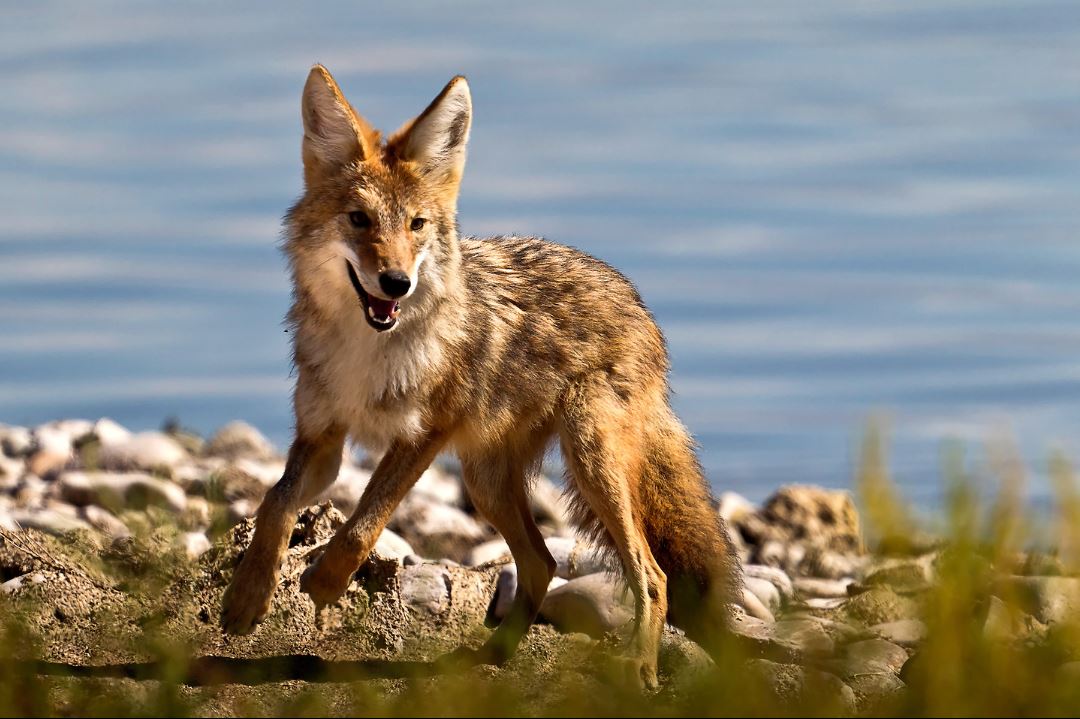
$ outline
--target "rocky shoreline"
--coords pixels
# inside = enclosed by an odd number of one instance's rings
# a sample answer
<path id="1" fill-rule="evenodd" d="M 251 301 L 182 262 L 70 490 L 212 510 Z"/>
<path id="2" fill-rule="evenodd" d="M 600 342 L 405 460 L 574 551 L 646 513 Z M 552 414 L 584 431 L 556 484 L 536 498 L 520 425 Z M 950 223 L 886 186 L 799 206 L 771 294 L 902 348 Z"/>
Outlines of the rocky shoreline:
<path id="1" fill-rule="evenodd" d="M 284 564 L 282 582 L 268 621 L 249 637 L 223 637 L 217 627 L 220 596 L 252 530 L 252 514 L 285 465 L 281 453 L 254 428 L 241 422 L 229 423 L 207 440 L 173 425 L 158 431 L 133 433 L 109 419 L 56 421 L 33 428 L 0 426 L 0 598 L 24 607 L 42 641 L 43 659 L 73 666 L 145 661 L 147 617 L 203 655 L 246 658 L 309 653 L 327 659 L 429 659 L 437 652 L 478 641 L 505 613 L 516 586 L 516 572 L 505 543 L 474 512 L 456 474 L 440 467 L 428 470 L 398 509 L 343 601 L 318 615 L 297 584 L 309 557 L 354 508 L 371 475 L 371 461 L 347 456 L 337 482 L 298 518 Z M 732 492 L 720 495 L 717 510 L 727 523 L 742 561 L 745 589 L 733 620 L 738 641 L 747 652 L 746 669 L 781 701 L 796 706 L 809 691 L 827 695 L 841 714 L 869 713 L 900 704 L 927 630 L 922 617 L 944 553 L 934 542 L 909 542 L 903 554 L 868 553 L 854 502 L 847 492 L 796 485 L 781 488 L 758 507 Z M 557 574 L 521 653 L 534 660 L 593 655 L 625 637 L 633 606 L 600 552 L 575 537 L 557 484 L 541 477 L 533 490 L 532 511 L 558 564 Z M 1077 582 L 1053 559 L 1022 557 L 999 582 L 1001 595 L 971 610 L 979 631 L 999 642 L 1040 642 L 1080 609 Z M 713 662 L 675 629 L 666 630 L 661 664 L 666 691 L 677 691 L 681 678 L 709 670 Z M 1080 663 L 1064 662 L 1059 671 L 1076 675 Z M 542 671 L 530 670 L 534 682 L 551 681 Z M 103 630 L 103 611 L 115 620 Z"/>

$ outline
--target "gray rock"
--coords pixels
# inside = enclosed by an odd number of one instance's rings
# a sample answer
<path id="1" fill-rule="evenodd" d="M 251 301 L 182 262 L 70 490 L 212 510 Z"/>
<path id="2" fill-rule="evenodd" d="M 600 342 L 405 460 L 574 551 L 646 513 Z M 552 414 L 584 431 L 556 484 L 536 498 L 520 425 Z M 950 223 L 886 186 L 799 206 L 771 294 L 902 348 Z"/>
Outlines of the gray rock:
<path id="1" fill-rule="evenodd" d="M 801 597 L 814 598 L 848 598 L 848 587 L 854 582 L 850 579 L 823 579 L 804 577 L 799 577 L 794 580 L 794 588 Z"/>
<path id="2" fill-rule="evenodd" d="M 1022 610 L 1032 615 L 1041 622 L 1053 624 L 1073 620 L 1080 612 L 1080 578 L 1072 577 L 1048 576 L 1027 577 L 1015 576 L 1002 579 L 995 583 L 994 593 L 1000 596 L 1014 598 L 1018 607 Z"/>
<path id="3" fill-rule="evenodd" d="M 764 689 L 772 692 L 778 704 L 786 711 L 801 712 L 813 707 L 814 713 L 826 716 L 848 716 L 854 714 L 857 705 L 853 690 L 832 674 L 792 664 L 777 663 L 763 659 L 752 659 L 746 663 L 750 676 Z"/>
<path id="4" fill-rule="evenodd" d="M 888 586 L 876 586 L 864 592 L 852 596 L 845 605 L 846 612 L 852 617 L 869 625 L 880 624 L 905 619 L 915 618 L 918 613 L 918 606 L 912 599 L 899 595 Z"/>
<path id="5" fill-rule="evenodd" d="M 877 563 L 869 569 L 862 583 L 867 586 L 887 585 L 899 593 L 908 594 L 924 591 L 929 588 L 934 578 L 934 572 L 931 557 L 908 559 L 892 559 Z"/>
<path id="6" fill-rule="evenodd" d="M 906 684 L 893 672 L 861 673 L 847 679 L 846 683 L 854 692 L 858 716 L 899 716 Z"/>
<path id="7" fill-rule="evenodd" d="M 902 619 L 900 620 L 876 624 L 870 627 L 870 631 L 884 639 L 901 646 L 910 648 L 915 646 L 924 640 L 926 636 L 926 625 L 919 619 Z"/>
<path id="8" fill-rule="evenodd" d="M 167 471 L 170 475 L 173 468 L 187 462 L 190 458 L 188 454 L 174 439 L 163 433 L 154 431 L 135 434 L 127 439 L 111 444 L 102 444 L 97 453 L 98 464 L 102 469 L 125 471 L 129 470 L 158 471 Z"/>
<path id="9" fill-rule="evenodd" d="M 823 623 L 810 618 L 786 618 L 776 622 L 772 629 L 775 640 L 793 647 L 802 655 L 824 656 L 833 653 L 835 646 L 834 640 Z"/>
<path id="10" fill-rule="evenodd" d="M 488 538 L 487 530 L 474 519 L 457 507 L 441 504 L 421 495 L 409 495 L 397 506 L 389 527 L 405 538 L 414 549 L 426 556 L 445 557 L 458 561 L 465 558 L 473 546 Z"/>
<path id="11" fill-rule="evenodd" d="M 798 572 L 805 576 L 831 580 L 839 580 L 843 578 L 852 578 L 857 574 L 862 562 L 855 556 L 849 553 L 843 553 L 822 547 L 810 546 L 798 565 Z"/>
<path id="12" fill-rule="evenodd" d="M 822 598 L 812 597 L 800 601 L 799 606 L 812 610 L 834 610 L 843 606 L 847 601 L 847 597 Z"/>
<path id="13" fill-rule="evenodd" d="M 56 482 L 60 496 L 66 501 L 78 506 L 94 504 L 109 508 L 143 509 L 151 505 L 161 507 L 178 514 L 185 510 L 187 497 L 179 486 L 146 474 L 137 473 L 121 474 L 101 472 L 64 472 Z"/>
<path id="14" fill-rule="evenodd" d="M 667 627 L 661 636 L 658 658 L 658 668 L 662 674 L 672 678 L 674 685 L 667 689 L 676 695 L 681 695 L 683 686 L 689 688 L 707 679 L 716 669 L 715 663 L 705 650 L 680 632 Z"/>
<path id="15" fill-rule="evenodd" d="M 1009 641 L 1027 638 L 1036 632 L 1040 633 L 1045 631 L 1045 626 L 1033 617 L 1016 608 L 1010 606 L 997 597 L 991 597 L 983 628 L 984 634 L 988 639 L 1000 641 Z"/>
<path id="16" fill-rule="evenodd" d="M 834 663 L 835 672 L 841 677 L 848 678 L 864 674 L 887 673 L 898 675 L 901 669 L 908 659 L 908 653 L 898 645 L 882 639 L 868 639 L 849 644 L 845 647 L 841 657 Z"/>
<path id="17" fill-rule="evenodd" d="M 233 421 L 220 428 L 209 440 L 204 448 L 204 454 L 234 460 L 245 458 L 259 461 L 273 459 L 276 455 L 275 449 L 271 442 L 254 427 L 242 421 Z"/>
<path id="18" fill-rule="evenodd" d="M 275 485 L 283 475 L 286 464 L 284 460 L 273 459 L 259 460 L 246 457 L 242 457 L 232 462 L 232 466 L 257 480 L 265 490 Z"/>
<path id="19" fill-rule="evenodd" d="M 795 589 L 792 580 L 783 570 L 772 566 L 748 564 L 743 567 L 743 574 L 745 578 L 763 579 L 771 582 L 778 591 L 783 603 L 787 603 L 793 600 L 795 595 Z"/>
<path id="20" fill-rule="evenodd" d="M 489 625 L 502 621 L 508 613 L 517 590 L 517 569 L 515 564 L 508 564 L 501 569 L 496 582 L 496 588 L 489 607 L 488 614 Z"/>
<path id="21" fill-rule="evenodd" d="M 768 580 L 752 577 L 744 576 L 744 584 L 745 588 L 755 595 L 770 613 L 774 614 L 780 609 L 782 601 L 780 593 L 774 584 Z"/>
<path id="22" fill-rule="evenodd" d="M 418 555 L 414 554 L 409 554 L 402 559 L 402 564 L 407 567 L 414 566 L 425 563 L 424 559 Z"/>
<path id="23" fill-rule="evenodd" d="M 603 573 L 597 573 L 573 579 L 549 592 L 541 606 L 540 618 L 566 633 L 581 632 L 598 638 L 607 632 L 621 627 L 633 618 L 632 604 L 623 590 L 611 576 Z"/>
<path id="24" fill-rule="evenodd" d="M 406 567 L 399 573 L 399 584 L 401 596 L 406 605 L 413 610 L 433 615 L 439 615 L 449 607 L 451 578 L 446 567 L 438 564 L 420 564 Z"/>

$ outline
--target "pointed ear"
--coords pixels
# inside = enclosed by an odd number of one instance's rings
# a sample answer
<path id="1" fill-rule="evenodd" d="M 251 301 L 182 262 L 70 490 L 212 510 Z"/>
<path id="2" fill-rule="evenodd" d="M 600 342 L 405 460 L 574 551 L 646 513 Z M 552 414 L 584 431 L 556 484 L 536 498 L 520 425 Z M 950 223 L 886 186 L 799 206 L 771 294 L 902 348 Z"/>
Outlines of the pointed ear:
<path id="1" fill-rule="evenodd" d="M 462 75 L 453 78 L 427 108 L 419 116 L 403 127 L 390 138 L 388 145 L 398 159 L 416 164 L 422 173 L 455 188 L 460 181 L 464 167 L 467 142 L 471 125 L 471 97 L 467 81 Z"/>
<path id="2" fill-rule="evenodd" d="M 351 107 L 328 70 L 321 65 L 315 65 L 310 72 L 304 89 L 302 101 L 302 114 L 304 131 L 303 146 L 305 177 L 309 180 L 318 173 L 332 170 L 351 162 L 371 157 L 378 142 L 378 135 L 364 119 Z"/>

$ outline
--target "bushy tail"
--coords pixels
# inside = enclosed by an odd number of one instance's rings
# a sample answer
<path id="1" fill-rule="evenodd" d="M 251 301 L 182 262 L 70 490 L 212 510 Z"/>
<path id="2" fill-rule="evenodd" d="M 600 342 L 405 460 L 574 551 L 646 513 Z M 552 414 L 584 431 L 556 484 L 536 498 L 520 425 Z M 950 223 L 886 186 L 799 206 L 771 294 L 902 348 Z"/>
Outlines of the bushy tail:
<path id="1" fill-rule="evenodd" d="M 727 634 L 731 604 L 740 597 L 741 581 L 738 560 L 726 529 L 717 511 L 687 431 L 672 414 L 647 428 L 647 462 L 638 488 L 645 533 L 652 553 L 668 579 L 668 620 L 711 653 L 718 651 Z"/>

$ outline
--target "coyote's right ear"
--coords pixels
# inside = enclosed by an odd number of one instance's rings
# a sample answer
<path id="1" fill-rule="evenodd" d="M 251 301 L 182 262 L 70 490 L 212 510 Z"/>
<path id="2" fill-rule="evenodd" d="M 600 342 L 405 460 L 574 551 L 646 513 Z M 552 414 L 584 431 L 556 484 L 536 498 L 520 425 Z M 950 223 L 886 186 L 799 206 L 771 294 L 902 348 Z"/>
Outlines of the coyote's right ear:
<path id="1" fill-rule="evenodd" d="M 322 172 L 331 171 L 351 162 L 371 157 L 378 142 L 377 132 L 351 107 L 328 70 L 321 65 L 315 65 L 310 72 L 303 92 L 302 113 L 304 131 L 303 154 L 305 177 L 309 183 Z"/>

